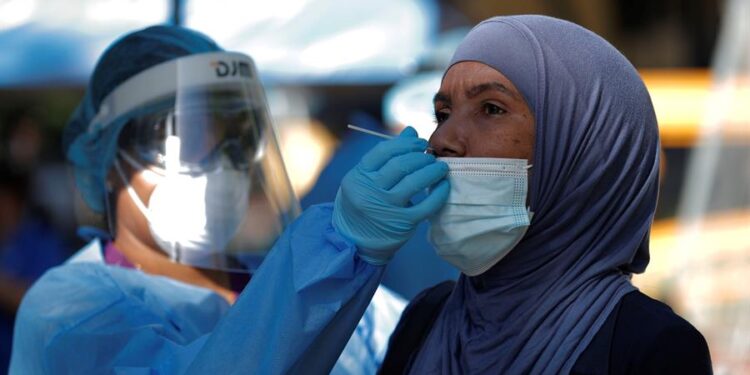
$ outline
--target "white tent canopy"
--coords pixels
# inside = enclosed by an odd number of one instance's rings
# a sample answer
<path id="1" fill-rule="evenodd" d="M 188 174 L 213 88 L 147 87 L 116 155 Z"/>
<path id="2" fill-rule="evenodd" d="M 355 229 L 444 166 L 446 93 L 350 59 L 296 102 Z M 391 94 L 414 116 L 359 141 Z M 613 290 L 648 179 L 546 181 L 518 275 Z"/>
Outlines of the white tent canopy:
<path id="1" fill-rule="evenodd" d="M 284 83 L 389 83 L 413 72 L 425 49 L 429 47 L 437 28 L 437 6 L 429 0 L 370 0 L 353 2 L 346 0 L 277 0 L 273 1 L 199 0 L 170 1 L 159 0 L 0 0 L 0 87 L 70 84 L 79 85 L 86 81 L 98 57 L 109 44 L 122 34 L 149 25 L 168 22 L 176 11 L 181 14 L 185 26 L 196 29 L 212 37 L 226 49 L 247 53 L 255 59 L 264 79 Z"/>

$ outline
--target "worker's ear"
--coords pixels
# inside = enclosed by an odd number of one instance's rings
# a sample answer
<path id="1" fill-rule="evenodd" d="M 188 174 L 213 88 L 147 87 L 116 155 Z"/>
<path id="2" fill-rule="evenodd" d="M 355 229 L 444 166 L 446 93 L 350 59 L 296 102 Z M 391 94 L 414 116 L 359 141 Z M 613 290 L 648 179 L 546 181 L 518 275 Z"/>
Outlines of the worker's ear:
<path id="1" fill-rule="evenodd" d="M 108 221 L 106 212 L 97 212 L 90 208 L 84 199 L 80 191 L 76 188 L 75 179 L 73 176 L 73 170 L 71 167 L 70 171 L 69 180 L 72 187 L 73 185 L 72 193 L 74 213 L 78 227 L 90 227 L 97 228 L 103 231 L 108 231 Z M 82 239 L 89 240 L 88 235 L 82 235 Z M 106 192 L 104 199 L 107 199 Z"/>
<path id="2" fill-rule="evenodd" d="M 118 173 L 116 168 L 113 163 L 113 166 L 109 170 L 105 179 L 105 190 L 108 196 L 120 189 L 124 187 L 122 179 Z M 125 177 L 129 177 L 127 172 L 124 167 L 123 172 L 125 173 Z"/>
<path id="3" fill-rule="evenodd" d="M 124 185 L 113 164 L 109 170 L 105 180 L 105 215 L 108 231 L 113 239 L 116 237 L 116 231 L 118 199 Z"/>

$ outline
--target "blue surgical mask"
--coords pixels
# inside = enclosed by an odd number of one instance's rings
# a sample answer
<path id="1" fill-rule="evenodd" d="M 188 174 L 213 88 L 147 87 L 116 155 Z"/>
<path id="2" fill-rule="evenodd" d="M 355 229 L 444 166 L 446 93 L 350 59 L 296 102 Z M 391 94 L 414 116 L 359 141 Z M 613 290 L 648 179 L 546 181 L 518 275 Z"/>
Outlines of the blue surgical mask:
<path id="1" fill-rule="evenodd" d="M 532 214 L 526 207 L 527 190 L 528 184 L 527 171 L 529 167 L 525 159 L 478 158 L 438 158 L 448 164 L 449 168 L 448 176 L 451 186 L 449 198 L 443 209 L 431 219 L 430 240 L 439 256 L 456 267 L 466 275 L 475 276 L 484 273 L 510 252 L 518 243 L 524 235 L 530 223 Z"/>

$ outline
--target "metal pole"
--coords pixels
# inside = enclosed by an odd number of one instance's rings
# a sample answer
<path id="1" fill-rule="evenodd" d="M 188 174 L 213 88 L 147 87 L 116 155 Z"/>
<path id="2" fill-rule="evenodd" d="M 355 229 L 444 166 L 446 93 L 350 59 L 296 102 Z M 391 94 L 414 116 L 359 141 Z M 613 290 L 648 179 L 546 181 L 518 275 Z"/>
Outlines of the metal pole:
<path id="1" fill-rule="evenodd" d="M 171 0 L 171 15 L 170 20 L 171 24 L 178 26 L 182 26 L 184 21 L 184 14 L 183 0 Z"/>

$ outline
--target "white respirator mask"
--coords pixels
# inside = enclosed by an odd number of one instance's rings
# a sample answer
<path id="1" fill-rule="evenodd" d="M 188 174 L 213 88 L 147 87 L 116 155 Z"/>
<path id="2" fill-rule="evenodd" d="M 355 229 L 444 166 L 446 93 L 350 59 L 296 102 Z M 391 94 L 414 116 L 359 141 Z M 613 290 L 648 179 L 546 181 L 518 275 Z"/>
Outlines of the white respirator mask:
<path id="1" fill-rule="evenodd" d="M 181 254 L 221 252 L 235 235 L 247 213 L 250 187 L 250 178 L 247 172 L 229 169 L 219 169 L 212 171 L 198 174 L 168 173 L 147 169 L 124 151 L 120 151 L 119 155 L 134 168 L 143 170 L 156 176 L 150 178 L 158 181 L 146 205 L 139 198 L 123 173 L 118 161 L 115 161 L 115 166 L 126 187 L 128 194 L 148 221 L 150 231 L 156 243 L 175 260 Z"/>

